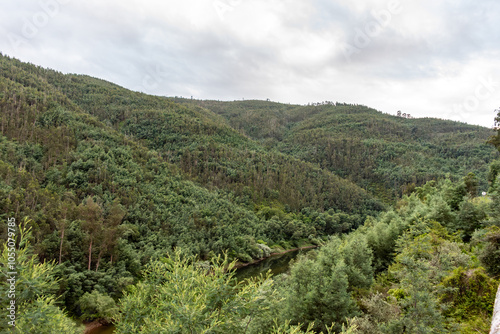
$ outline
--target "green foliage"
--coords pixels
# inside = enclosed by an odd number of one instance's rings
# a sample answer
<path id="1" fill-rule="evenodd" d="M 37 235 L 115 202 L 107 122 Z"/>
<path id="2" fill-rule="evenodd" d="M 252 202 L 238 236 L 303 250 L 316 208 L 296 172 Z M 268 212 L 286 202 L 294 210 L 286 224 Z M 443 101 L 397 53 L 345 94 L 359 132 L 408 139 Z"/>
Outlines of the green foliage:
<path id="1" fill-rule="evenodd" d="M 489 141 L 489 143 L 496 147 L 500 152 L 500 109 L 495 110 L 495 111 L 497 114 L 495 120 L 495 127 L 497 131 L 497 133 L 496 135 L 491 137 Z"/>
<path id="2" fill-rule="evenodd" d="M 379 212 L 384 206 L 355 184 L 315 165 L 276 151 L 271 151 L 227 125 L 223 118 L 205 109 L 191 106 L 187 107 L 166 99 L 132 92 L 101 80 L 84 76 L 66 75 L 2 56 L 0 62 L 0 211 L 2 217 L 30 217 L 33 221 L 34 250 L 41 260 L 55 260 L 60 264 L 61 294 L 68 309 L 77 315 L 79 311 L 75 306 L 82 295 L 97 290 L 117 299 L 123 288 L 137 280 L 142 266 L 180 247 L 189 255 L 197 255 L 206 261 L 211 255 L 228 251 L 232 259 L 247 261 L 264 256 L 270 252 L 257 239 L 269 244 L 286 243 L 292 248 L 306 240 L 316 240 L 328 234 L 346 232 L 359 226 L 367 215 Z M 0 235 L 5 236 L 7 230 L 1 225 Z"/>
<path id="3" fill-rule="evenodd" d="M 484 268 L 466 269 L 462 267 L 458 267 L 447 277 L 442 281 L 442 285 L 446 288 L 452 288 L 446 290 L 441 298 L 443 302 L 448 304 L 449 308 L 446 312 L 447 315 L 452 317 L 462 324 L 463 332 L 468 332 L 467 329 L 476 331 L 487 332 L 489 329 L 489 325 L 476 328 L 481 322 L 476 319 L 487 318 L 492 314 L 498 283 L 486 275 Z"/>
<path id="4" fill-rule="evenodd" d="M 384 214 L 376 221 L 368 220 L 360 230 L 360 232 L 366 233 L 366 239 L 369 247 L 372 251 L 373 255 L 373 267 L 376 273 L 387 269 L 393 260 L 396 243 L 396 241 L 406 227 L 408 225 L 394 211 L 390 211 Z"/>
<path id="5" fill-rule="evenodd" d="M 474 202 L 470 200 L 464 200 L 460 205 L 459 211 L 457 216 L 457 220 L 456 229 L 463 231 L 464 235 L 464 240 L 469 240 L 473 234 L 475 230 L 482 228 L 487 218 L 487 213 L 479 206 L 474 204 Z"/>
<path id="6" fill-rule="evenodd" d="M 79 326 L 71 319 L 56 305 L 56 300 L 52 297 L 38 297 L 37 299 L 25 305 L 21 305 L 22 315 L 16 323 L 16 328 L 14 332 L 22 334 L 27 333 L 33 333 L 48 334 L 59 333 L 78 334 L 83 333 L 83 327 Z"/>
<path id="7" fill-rule="evenodd" d="M 445 191 L 443 195 L 443 197 L 446 201 L 450 207 L 451 209 L 455 211 L 459 209 L 459 206 L 462 201 L 467 194 L 467 190 L 465 185 L 464 183 L 460 183 L 456 185 L 448 184 Z"/>
<path id="8" fill-rule="evenodd" d="M 272 329 L 271 334 L 291 334 L 314 333 L 312 330 L 313 324 L 312 324 L 307 328 L 305 332 L 301 330 L 301 326 L 299 325 L 295 325 L 297 326 L 290 325 L 290 321 L 285 321 L 285 323 L 281 325 L 276 322 L 278 321 L 275 321 L 275 323 Z"/>
<path id="9" fill-rule="evenodd" d="M 412 233 L 406 234 L 399 240 L 399 253 L 396 258 L 396 262 L 390 269 L 392 273 L 399 281 L 399 290 L 397 294 L 398 298 L 398 304 L 403 312 L 402 322 L 408 331 L 414 333 L 445 333 L 447 325 L 438 297 L 440 291 L 436 287 L 450 271 L 459 266 L 466 266 L 469 260 L 468 256 L 462 253 L 460 245 L 453 241 L 446 240 L 450 238 L 438 230 L 430 229 L 430 232 L 414 237 Z"/>
<path id="10" fill-rule="evenodd" d="M 290 105 L 260 101 L 242 101 L 226 102 L 171 99 L 185 104 L 202 106 L 224 117 L 230 125 L 263 144 L 303 160 L 314 163 L 354 182 L 373 193 L 380 199 L 391 202 L 403 194 L 410 194 L 413 187 L 423 185 L 429 180 L 443 178 L 450 174 L 458 182 L 470 172 L 474 173 L 480 182 L 478 186 L 480 190 L 487 190 L 486 176 L 488 164 L 499 154 L 485 142 L 494 133 L 490 129 L 437 119 L 405 119 L 384 114 L 364 106 L 330 102 L 318 103 L 306 106 Z"/>
<path id="11" fill-rule="evenodd" d="M 54 76 L 47 76 L 48 82 L 58 88 L 75 104 L 126 136 L 132 136 L 149 148 L 159 152 L 165 160 L 175 164 L 191 179 L 210 189 L 222 188 L 235 193 L 237 197 L 247 197 L 258 204 L 278 201 L 298 212 L 307 205 L 321 211 L 331 208 L 348 212 L 367 213 L 383 209 L 380 203 L 354 184 L 327 171 L 288 155 L 269 150 L 228 125 L 223 118 L 205 109 L 193 105 L 187 106 L 175 103 L 168 99 L 138 94 L 96 79 L 82 76 L 74 76 L 69 80 Z"/>
<path id="12" fill-rule="evenodd" d="M 464 177 L 464 182 L 467 191 L 470 196 L 473 197 L 477 196 L 478 181 L 474 173 L 470 172 L 467 176 Z"/>
<path id="13" fill-rule="evenodd" d="M 78 303 L 81 310 L 82 314 L 81 318 L 85 321 L 91 321 L 97 319 L 101 319 L 105 321 L 110 323 L 115 319 L 117 315 L 118 309 L 114 300 L 110 297 L 95 290 L 90 293 L 87 292 L 80 298 Z"/>
<path id="14" fill-rule="evenodd" d="M 336 329 L 340 330 L 340 324 L 346 323 L 346 319 L 357 314 L 358 310 L 352 295 L 353 289 L 368 288 L 371 284 L 373 277 L 373 270 L 371 266 L 372 256 L 371 251 L 362 235 L 354 234 L 343 240 L 334 238 L 321 248 L 316 257 L 312 259 L 306 258 L 300 260 L 292 266 L 290 276 L 283 282 L 281 295 L 285 296 L 285 319 L 293 319 L 294 323 L 314 324 L 314 328 L 318 330 L 324 330 L 333 323 L 337 323 Z"/>
<path id="15" fill-rule="evenodd" d="M 483 248 L 479 252 L 479 258 L 484 267 L 487 269 L 488 273 L 494 277 L 500 277 L 500 228 L 496 226 L 490 228 L 487 232 L 482 238 L 484 244 Z"/>
<path id="16" fill-rule="evenodd" d="M 348 279 L 346 273 L 346 267 L 344 263 L 340 262 L 331 267 L 319 264 L 311 260 L 302 260 L 293 266 L 290 276 L 286 283 L 287 287 L 284 293 L 286 302 L 285 318 L 291 318 L 294 322 L 309 324 L 314 323 L 315 328 L 322 329 L 330 325 L 335 322 L 345 322 L 346 318 L 355 315 L 357 309 L 354 301 L 351 295 L 348 291 Z"/>
<path id="17" fill-rule="evenodd" d="M 394 210 L 381 215 L 378 219 L 370 219 L 356 233 L 361 233 L 367 236 L 368 244 L 373 250 L 375 265 L 378 258 L 385 259 L 391 251 L 396 255 L 387 272 L 382 271 L 369 292 L 359 295 L 358 302 L 363 313 L 352 321 L 364 333 L 433 333 L 458 332 L 467 333 L 487 331 L 496 284 L 479 265 L 475 253 L 479 253 L 479 259 L 488 254 L 489 260 L 482 259 L 483 263 L 489 262 L 492 269 L 496 268 L 494 246 L 489 242 L 494 241 L 495 228 L 484 229 L 484 225 L 476 223 L 488 218 L 490 200 L 486 198 L 471 198 L 462 196 L 457 206 L 461 210 L 457 213 L 442 199 L 449 199 L 456 188 L 446 180 L 436 183 L 430 183 L 418 189 L 416 194 L 402 199 Z M 449 230 L 473 233 L 471 244 L 462 242 L 458 233 L 452 234 Z M 481 216 L 467 221 L 475 223 L 471 226 L 465 223 L 471 216 L 466 212 L 474 212 Z M 456 220 L 450 219 L 450 213 L 457 216 Z"/>
<path id="18" fill-rule="evenodd" d="M 404 330 L 404 326 L 401 320 L 402 311 L 393 296 L 389 295 L 387 296 L 378 292 L 376 292 L 371 295 L 361 298 L 358 302 L 364 313 L 363 316 L 352 319 L 352 324 L 358 328 L 359 333 L 387 334 L 394 333 L 402 333 Z M 391 291 L 392 295 L 396 295 L 400 292 L 401 296 L 396 296 L 397 299 L 403 298 L 404 292 L 401 288 L 399 291 Z"/>
<path id="19" fill-rule="evenodd" d="M 500 174 L 500 160 L 495 160 L 490 166 L 488 177 L 488 181 L 493 189 L 494 187 L 495 189 L 497 178 Z"/>
<path id="20" fill-rule="evenodd" d="M 63 304 L 75 316 L 116 320 L 120 332 L 294 333 L 341 330 L 347 333 L 419 333 L 485 330 L 488 320 L 491 278 L 500 275 L 498 226 L 500 221 L 499 165 L 495 161 L 499 153 L 485 143 L 492 130 L 438 119 L 403 119 L 385 115 L 367 107 L 327 102 L 302 107 L 261 101 L 216 102 L 163 98 L 132 92 L 111 83 L 82 75 L 65 75 L 0 55 L 0 218 L 31 217 L 30 247 L 25 233 L 19 247 L 19 331 L 24 332 L 79 332 L 59 306 Z M 230 260 L 248 261 L 270 255 L 271 247 L 293 248 L 306 244 L 320 244 L 332 236 L 322 249 L 295 263 L 289 274 L 273 280 L 258 279 L 239 285 L 225 268 Z M 207 269 L 208 260 L 227 251 L 228 258 Z M 0 225 L 1 240 L 7 240 L 6 224 Z M 386 213 L 381 202 L 397 204 Z M 488 196 L 474 197 L 489 187 Z M 498 149 L 498 135 L 490 140 Z M 127 291 L 119 303 L 120 313 L 114 304 Z M 477 267 L 482 263 L 487 274 Z"/>
<path id="21" fill-rule="evenodd" d="M 120 312 L 117 325 L 117 333 L 244 333 L 252 319 L 259 316 L 259 308 L 264 299 L 273 294 L 270 280 L 257 279 L 243 283 L 236 283 L 233 278 L 234 273 L 230 270 L 234 264 L 229 264 L 227 259 L 218 258 L 214 259 L 215 263 L 208 271 L 201 269 L 194 264 L 194 258 L 183 258 L 178 250 L 173 257 L 150 263 L 144 272 L 144 279 L 135 286 L 131 287 L 120 302 Z"/>
<path id="22" fill-rule="evenodd" d="M 373 258 L 372 251 L 368 244 L 365 235 L 355 233 L 347 236 L 339 247 L 340 258 L 342 259 L 346 265 L 346 272 L 348 279 L 350 290 L 357 289 L 367 289 L 372 285 L 373 281 L 374 271 L 372 265 Z M 336 256 L 333 253 L 332 256 Z"/>
<path id="23" fill-rule="evenodd" d="M 82 329 L 73 322 L 58 306 L 54 294 L 57 288 L 58 282 L 54 274 L 54 263 L 39 263 L 29 242 L 31 235 L 30 221 L 26 220 L 18 227 L 16 256 L 15 295 L 15 301 L 16 315 L 14 333 L 42 333 L 47 334 L 56 333 L 82 333 Z M 7 273 L 12 271 L 8 266 L 8 257 L 11 250 L 4 242 L 1 253 L 2 277 L 12 277 Z M 10 284 L 5 278 L 0 283 L 0 295 L 5 296 L 1 300 L 1 306 L 4 311 L 12 299 L 7 297 L 11 290 Z M 13 328 L 5 321 L 1 321 L 0 330 L 6 332 Z"/>

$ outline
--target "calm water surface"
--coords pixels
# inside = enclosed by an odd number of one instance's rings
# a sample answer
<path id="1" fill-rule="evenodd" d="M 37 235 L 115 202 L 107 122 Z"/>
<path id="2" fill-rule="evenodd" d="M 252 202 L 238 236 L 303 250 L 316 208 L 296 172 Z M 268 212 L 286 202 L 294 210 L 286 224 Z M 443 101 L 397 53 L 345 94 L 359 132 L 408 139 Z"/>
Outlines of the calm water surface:
<path id="1" fill-rule="evenodd" d="M 296 258 L 300 254 L 304 254 L 312 249 L 306 249 L 304 250 L 300 250 L 294 251 L 279 255 L 272 256 L 258 263 L 237 269 L 236 276 L 237 280 L 242 280 L 246 278 L 257 277 L 260 273 L 264 274 L 270 270 L 274 277 L 275 276 L 287 272 L 290 266 L 290 262 Z"/>
<path id="2" fill-rule="evenodd" d="M 91 334 L 110 334 L 114 333 L 115 327 L 113 326 L 103 326 L 99 327 L 88 333 Z"/>

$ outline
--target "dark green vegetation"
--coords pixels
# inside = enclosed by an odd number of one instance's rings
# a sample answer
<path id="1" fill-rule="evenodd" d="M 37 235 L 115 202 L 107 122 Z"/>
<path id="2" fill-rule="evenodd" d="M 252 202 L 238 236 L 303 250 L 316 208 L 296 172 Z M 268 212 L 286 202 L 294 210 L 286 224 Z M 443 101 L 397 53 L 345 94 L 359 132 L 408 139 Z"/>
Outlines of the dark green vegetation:
<path id="1" fill-rule="evenodd" d="M 110 83 L 82 75 L 65 75 L 0 55 L 0 219 L 5 222 L 12 217 L 26 225 L 18 232 L 19 300 L 19 333 L 30 332 L 35 325 L 43 334 L 59 323 L 58 332 L 79 332 L 66 313 L 84 320 L 99 318 L 116 323 L 119 333 L 177 332 L 182 333 L 297 333 L 302 330 L 335 331 L 355 332 L 355 327 L 371 333 L 439 332 L 461 327 L 464 332 L 487 327 L 491 296 L 500 265 L 498 227 L 500 216 L 497 150 L 485 143 L 493 131 L 448 121 L 398 119 L 364 107 L 344 105 L 292 106 L 254 101 L 227 103 L 199 101 L 179 101 L 132 92 Z M 312 244 L 324 244 L 320 251 L 310 253 L 294 265 L 288 275 L 236 284 L 232 273 L 224 270 L 231 261 L 249 261 L 269 255 L 271 249 L 287 249 Z M 477 194 L 490 186 L 491 197 L 478 199 Z M 1 224 L 0 233 L 6 241 L 7 224 Z M 422 323 L 415 323 L 418 314 L 424 314 Z M 2 281 L 1 294 L 9 287 Z"/>
<path id="2" fill-rule="evenodd" d="M 498 154 L 486 143 L 493 131 L 481 127 L 436 119 L 409 119 L 383 114 L 373 109 L 363 106 L 328 102 L 306 106 L 290 105 L 261 101 L 243 101 L 227 102 L 187 100 L 175 98 L 176 102 L 204 107 L 224 117 L 232 127 L 270 149 L 275 149 L 283 153 L 314 164 L 354 182 L 377 197 L 389 203 L 402 195 L 411 193 L 416 186 L 420 186 L 431 180 L 447 177 L 457 180 L 472 172 L 477 176 L 480 183 L 478 190 L 486 191 L 488 187 L 486 180 L 488 165 Z"/>

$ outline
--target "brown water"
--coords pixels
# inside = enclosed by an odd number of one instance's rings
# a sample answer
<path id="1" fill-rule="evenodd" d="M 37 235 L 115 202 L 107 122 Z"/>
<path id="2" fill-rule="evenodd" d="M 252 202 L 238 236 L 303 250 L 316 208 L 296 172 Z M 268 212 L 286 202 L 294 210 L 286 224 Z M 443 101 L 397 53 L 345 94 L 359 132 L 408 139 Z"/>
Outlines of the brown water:
<path id="1" fill-rule="evenodd" d="M 114 333 L 115 329 L 115 326 L 100 326 L 102 327 L 98 327 L 93 330 L 87 333 L 90 334 L 110 334 Z"/>
<path id="2" fill-rule="evenodd" d="M 312 249 L 305 249 L 303 250 L 299 250 L 293 251 L 286 253 L 272 256 L 258 263 L 237 269 L 236 273 L 236 277 L 238 280 L 242 280 L 246 278 L 250 278 L 255 277 L 261 274 L 264 274 L 270 270 L 273 276 L 279 275 L 287 272 L 290 266 L 292 260 L 293 260 L 300 254 L 304 254 Z"/>

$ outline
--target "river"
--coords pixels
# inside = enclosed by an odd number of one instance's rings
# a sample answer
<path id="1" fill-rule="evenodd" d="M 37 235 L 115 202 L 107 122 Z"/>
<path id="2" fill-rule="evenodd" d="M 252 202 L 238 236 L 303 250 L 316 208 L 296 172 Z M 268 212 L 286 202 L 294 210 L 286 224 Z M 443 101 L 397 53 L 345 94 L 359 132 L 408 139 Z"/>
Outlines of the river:
<path id="1" fill-rule="evenodd" d="M 247 278 L 255 277 L 262 273 L 263 274 L 270 270 L 274 277 L 275 276 L 286 272 L 289 268 L 291 260 L 295 259 L 300 254 L 308 251 L 311 249 L 305 249 L 303 250 L 297 250 L 277 255 L 272 256 L 261 261 L 260 262 L 243 267 L 238 268 L 236 272 L 236 278 L 240 281 Z M 88 332 L 87 334 L 110 334 L 114 333 L 115 326 L 102 326 Z"/>
<path id="2" fill-rule="evenodd" d="M 296 250 L 277 255 L 272 256 L 261 261 L 255 264 L 250 265 L 243 267 L 237 269 L 236 274 L 236 278 L 240 281 L 246 278 L 257 277 L 260 273 L 264 274 L 270 270 L 274 277 L 275 276 L 287 272 L 290 266 L 290 262 L 294 259 L 300 254 L 312 250 L 310 249 L 306 249 L 302 250 Z"/>
<path id="3" fill-rule="evenodd" d="M 98 327 L 86 333 L 87 334 L 110 334 L 114 333 L 115 329 L 115 327 L 111 325 L 109 326 L 104 326 Z"/>

